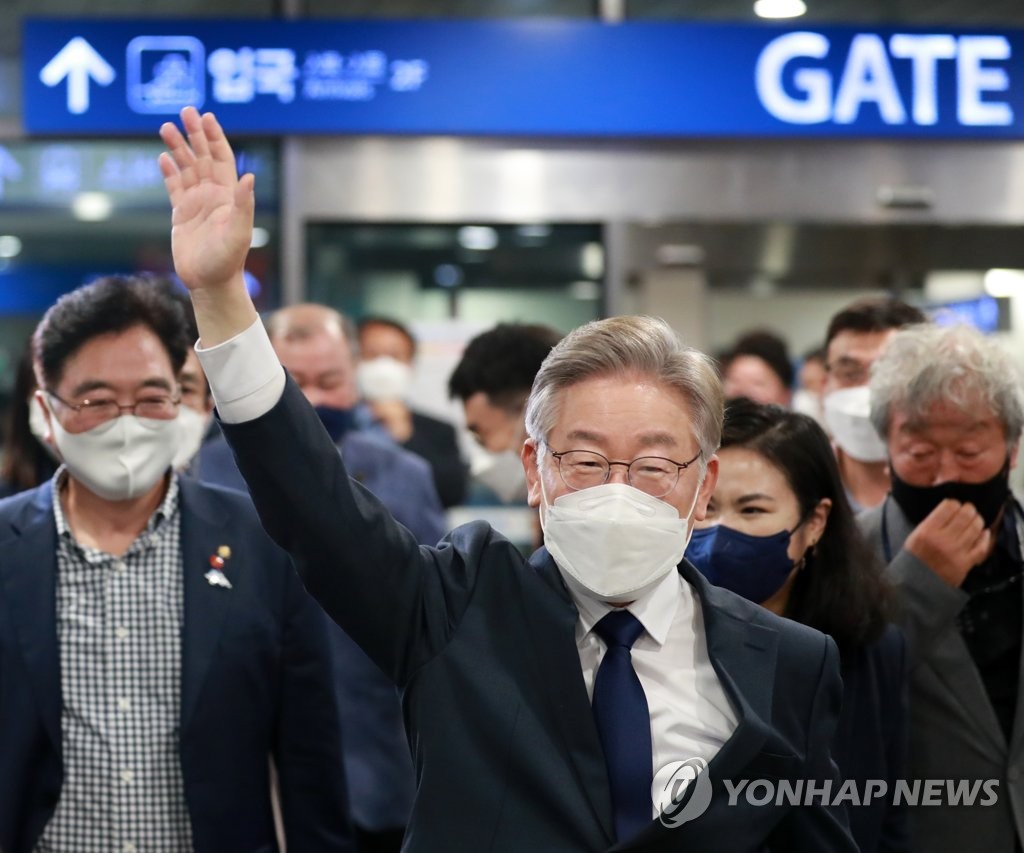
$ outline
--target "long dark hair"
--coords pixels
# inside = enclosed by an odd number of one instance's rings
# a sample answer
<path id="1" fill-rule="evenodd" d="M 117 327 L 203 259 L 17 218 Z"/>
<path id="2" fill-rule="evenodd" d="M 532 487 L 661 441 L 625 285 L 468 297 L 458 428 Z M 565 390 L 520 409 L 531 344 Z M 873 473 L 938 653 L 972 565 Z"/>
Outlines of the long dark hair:
<path id="1" fill-rule="evenodd" d="M 784 615 L 833 636 L 843 656 L 879 638 L 890 618 L 893 594 L 877 560 L 859 532 L 844 489 L 828 436 L 813 418 L 770 405 L 760 405 L 744 398 L 727 403 L 721 448 L 742 447 L 758 453 L 783 473 L 798 501 L 802 518 L 808 518 L 821 499 L 828 498 L 832 506 L 820 541 L 806 554 L 806 562 L 793 583 Z"/>

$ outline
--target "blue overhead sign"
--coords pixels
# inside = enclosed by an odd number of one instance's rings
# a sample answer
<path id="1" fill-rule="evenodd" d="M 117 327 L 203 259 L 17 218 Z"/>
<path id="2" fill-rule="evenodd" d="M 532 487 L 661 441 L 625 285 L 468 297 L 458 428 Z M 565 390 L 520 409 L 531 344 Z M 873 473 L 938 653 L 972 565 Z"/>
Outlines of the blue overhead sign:
<path id="1" fill-rule="evenodd" d="M 839 27 L 787 29 L 772 26 L 560 21 L 174 21 L 27 20 L 23 33 L 24 125 L 29 132 L 44 134 L 150 134 L 187 104 L 216 112 L 231 134 L 425 134 L 608 137 L 775 136 L 1024 138 L 1024 31 L 949 31 Z"/>

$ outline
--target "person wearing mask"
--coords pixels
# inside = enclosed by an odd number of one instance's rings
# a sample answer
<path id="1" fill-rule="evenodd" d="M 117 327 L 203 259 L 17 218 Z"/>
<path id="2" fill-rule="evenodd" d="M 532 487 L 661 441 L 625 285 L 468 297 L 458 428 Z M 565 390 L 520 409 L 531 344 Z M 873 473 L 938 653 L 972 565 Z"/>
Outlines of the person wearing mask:
<path id="1" fill-rule="evenodd" d="M 435 544 L 444 533 L 444 515 L 428 464 L 421 458 L 396 446 L 388 439 L 359 428 L 356 408 L 359 401 L 356 373 L 358 342 L 357 331 L 349 319 L 330 307 L 308 303 L 282 308 L 269 316 L 267 328 L 276 353 L 316 411 L 327 432 L 346 459 L 346 465 L 358 479 L 389 507 L 390 511 L 424 544 Z M 205 444 L 200 451 L 199 464 L 202 477 L 209 482 L 241 490 L 247 489 L 229 447 L 222 437 Z"/>
<path id="2" fill-rule="evenodd" d="M 449 378 L 449 392 L 452 399 L 459 399 L 463 406 L 467 428 L 489 457 L 473 473 L 476 481 L 496 496 L 500 503 L 526 503 L 526 485 L 520 454 L 525 436 L 524 415 L 526 402 L 535 376 L 545 358 L 561 337 L 560 333 L 546 326 L 534 324 L 502 323 L 475 337 L 468 343 L 459 363 Z"/>
<path id="3" fill-rule="evenodd" d="M 444 509 L 462 503 L 466 492 L 467 469 L 460 452 L 454 427 L 449 423 L 411 409 L 406 400 L 412 381 L 417 345 L 415 338 L 406 326 L 392 319 L 381 317 L 367 317 L 360 321 L 358 329 L 360 358 L 358 372 L 360 392 L 375 421 L 383 425 L 397 444 L 423 458 L 430 464 L 439 497 Z"/>
<path id="4" fill-rule="evenodd" d="M 914 325 L 894 333 L 873 365 L 870 382 L 871 420 L 886 446 L 892 475 L 891 491 L 882 504 L 859 517 L 863 530 L 900 591 L 900 618 L 906 628 L 912 655 L 910 777 L 996 781 L 996 802 L 942 805 L 913 810 L 915 850 L 957 849 L 1020 850 L 1024 832 L 1024 784 L 1020 778 L 1024 762 L 1024 704 L 1021 700 L 1022 570 L 1021 538 L 1024 516 L 1008 485 L 1009 471 L 1016 461 L 1024 415 L 1021 378 L 1015 362 L 999 343 L 966 326 Z"/>
<path id="5" fill-rule="evenodd" d="M 794 411 L 809 415 L 821 424 L 823 420 L 822 400 L 827 374 L 825 359 L 825 351 L 823 347 L 817 347 L 805 353 L 801 360 L 797 375 L 797 388 L 793 394 L 790 408 Z"/>
<path id="6" fill-rule="evenodd" d="M 178 375 L 189 347 L 181 309 L 145 280 L 111 277 L 77 289 L 48 309 L 33 336 L 34 367 L 47 426 L 46 438 L 63 462 L 51 481 L 0 503 L 0 848 L 7 853 L 87 853 L 102 850 L 277 850 L 269 760 L 277 771 L 284 835 L 290 852 L 352 850 L 326 619 L 294 573 L 287 555 L 264 534 L 249 499 L 177 476 L 171 465 L 180 440 Z"/>
<path id="7" fill-rule="evenodd" d="M 238 176 L 232 152 L 215 117 L 186 108 L 181 115 L 189 140 L 170 122 L 160 128 L 168 149 L 159 160 L 173 208 L 175 265 L 194 295 L 203 361 L 225 430 L 268 530 L 289 550 L 302 577 L 327 611 L 401 688 L 418 778 L 406 852 L 509 849 L 589 853 L 619 845 L 637 850 L 854 851 L 843 808 L 821 801 L 805 807 L 728 798 L 725 780 L 775 775 L 839 784 L 829 751 L 842 693 L 835 644 L 823 635 L 710 586 L 682 558 L 692 523 L 703 518 L 717 475 L 723 392 L 710 358 L 681 345 L 664 322 L 648 318 L 616 318 L 584 325 L 555 346 L 535 379 L 526 414 L 527 436 L 522 452 L 530 502 L 541 510 L 547 546 L 528 560 L 484 521 L 458 527 L 439 548 L 421 547 L 349 473 L 306 398 L 282 369 L 245 289 L 242 273 L 252 234 L 253 176 Z"/>
<path id="8" fill-rule="evenodd" d="M 892 793 L 905 772 L 908 730 L 906 645 L 900 629 L 889 623 L 892 591 L 882 576 L 880 564 L 861 537 L 844 493 L 828 437 L 811 417 L 741 399 L 728 403 L 719 457 L 719 477 L 704 520 L 697 523 L 685 555 L 710 581 L 776 613 L 827 633 L 837 642 L 842 662 L 843 704 L 832 752 L 844 781 L 853 781 L 862 793 L 874 779 L 886 783 L 887 795 L 850 809 L 851 831 L 862 853 L 909 851 L 907 807 L 894 807 Z"/>
<path id="9" fill-rule="evenodd" d="M 906 326 L 926 322 L 926 317 L 920 310 L 894 297 L 863 299 L 848 305 L 831 318 L 826 335 L 826 376 L 823 401 L 824 422 L 832 438 L 840 473 L 848 499 L 855 513 L 879 505 L 889 491 L 890 483 L 886 448 L 870 421 L 870 394 L 868 384 L 871 367 L 895 332 Z"/>
<path id="10" fill-rule="evenodd" d="M 745 397 L 761 403 L 780 405 L 787 408 L 791 405 L 794 370 L 785 341 L 774 333 L 766 330 L 755 330 L 742 335 L 726 355 L 723 366 L 723 379 L 726 398 Z"/>
<path id="11" fill-rule="evenodd" d="M 31 354 L 31 339 L 29 339 L 17 368 L 4 430 L 3 459 L 0 465 L 0 499 L 35 487 L 52 477 L 58 465 L 53 448 L 45 442 L 46 422 L 42 406 L 34 394 L 37 388 Z"/>
<path id="12" fill-rule="evenodd" d="M 392 441 L 357 428 L 356 330 L 347 317 L 324 305 L 302 304 L 280 309 L 268 318 L 267 329 L 276 354 L 315 411 L 329 438 L 333 441 L 354 477 L 382 501 L 422 544 L 436 544 L 444 533 L 444 518 L 428 464 L 423 459 L 396 446 Z M 342 712 L 344 760 L 360 853 L 398 851 L 412 805 L 415 780 L 396 687 L 345 632 L 333 625 L 330 632 L 335 661 L 334 679 Z M 199 458 L 199 475 L 243 491 L 248 488 L 223 437 L 204 445 Z"/>

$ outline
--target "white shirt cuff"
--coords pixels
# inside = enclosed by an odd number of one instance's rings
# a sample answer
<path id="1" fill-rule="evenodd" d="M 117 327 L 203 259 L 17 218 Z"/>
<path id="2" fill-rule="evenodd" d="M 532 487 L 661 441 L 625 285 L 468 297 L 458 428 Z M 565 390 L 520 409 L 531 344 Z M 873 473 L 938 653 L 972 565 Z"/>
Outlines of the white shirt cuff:
<path id="1" fill-rule="evenodd" d="M 272 409 L 281 398 L 285 385 L 285 372 L 272 346 L 262 322 L 258 318 L 249 328 L 226 341 L 210 348 L 202 348 L 197 341 L 195 350 L 206 375 L 221 420 L 227 423 L 239 423 L 256 419 Z"/>

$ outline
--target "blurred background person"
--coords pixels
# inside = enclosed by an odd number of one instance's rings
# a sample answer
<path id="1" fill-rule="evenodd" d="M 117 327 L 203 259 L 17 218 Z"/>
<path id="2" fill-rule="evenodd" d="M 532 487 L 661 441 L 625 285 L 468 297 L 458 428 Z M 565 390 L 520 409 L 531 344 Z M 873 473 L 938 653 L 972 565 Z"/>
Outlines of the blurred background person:
<path id="1" fill-rule="evenodd" d="M 833 756 L 844 780 L 855 780 L 861 792 L 868 780 L 886 780 L 890 793 L 905 773 L 907 744 L 907 669 L 905 643 L 901 632 L 888 621 L 892 594 L 881 573 L 881 566 L 861 538 L 844 494 L 828 437 L 811 417 L 739 398 L 728 405 L 719 457 L 719 478 L 704 521 L 697 521 L 686 555 L 710 580 L 778 614 L 830 634 L 839 646 L 844 687 L 842 712 L 833 744 Z M 891 795 L 848 810 L 853 834 L 863 852 L 909 850 L 907 810 L 893 808 Z"/>
<path id="2" fill-rule="evenodd" d="M 786 342 L 776 334 L 767 330 L 752 330 L 740 336 L 728 351 L 721 367 L 726 398 L 745 397 L 760 403 L 775 404 L 789 408 L 792 398 L 792 387 L 795 373 Z"/>
<path id="3" fill-rule="evenodd" d="M 455 428 L 451 424 L 410 408 L 407 399 L 413 379 L 417 342 L 408 328 L 397 320 L 375 316 L 362 319 L 358 326 L 360 359 L 358 367 L 358 379 L 361 396 L 376 422 L 384 426 L 397 444 L 423 458 L 430 464 L 438 494 L 444 508 L 460 504 L 465 497 L 468 471 L 459 449 Z"/>
<path id="4" fill-rule="evenodd" d="M 887 297 L 859 300 L 844 308 L 832 317 L 826 335 L 826 377 L 823 400 L 824 421 L 832 439 L 846 495 L 855 513 L 879 505 L 890 490 L 887 449 L 870 422 L 870 394 L 868 386 L 871 367 L 895 332 L 902 327 L 928 321 L 920 310 L 898 299 Z"/>
<path id="5" fill-rule="evenodd" d="M 30 338 L 19 361 L 4 428 L 3 458 L 0 467 L 0 498 L 33 488 L 50 479 L 59 465 L 54 450 L 45 440 L 46 422 L 42 406 L 35 394 L 37 387 L 32 362 Z"/>
<path id="6" fill-rule="evenodd" d="M 562 335 L 548 326 L 534 324 L 502 323 L 470 340 L 448 382 L 450 398 L 460 400 L 464 410 L 466 427 L 487 455 L 473 470 L 474 485 L 481 487 L 471 499 L 473 503 L 489 502 L 495 498 L 502 503 L 526 503 L 527 485 L 520 454 L 526 435 L 524 420 L 525 406 L 535 377 L 543 361 Z"/>
<path id="7" fill-rule="evenodd" d="M 813 417 L 818 423 L 823 423 L 823 397 L 827 373 L 824 347 L 815 347 L 804 354 L 797 369 L 796 388 L 793 393 L 791 405 L 792 410 Z"/>

